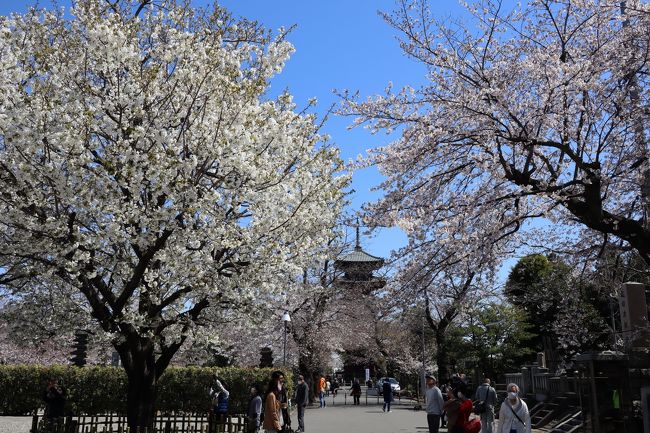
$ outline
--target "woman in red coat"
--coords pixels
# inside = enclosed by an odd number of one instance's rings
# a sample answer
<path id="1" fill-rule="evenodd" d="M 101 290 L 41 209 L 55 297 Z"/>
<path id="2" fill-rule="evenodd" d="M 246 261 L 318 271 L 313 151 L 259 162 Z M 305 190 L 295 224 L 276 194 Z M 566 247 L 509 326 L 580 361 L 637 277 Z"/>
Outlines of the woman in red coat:
<path id="1" fill-rule="evenodd" d="M 470 416 L 473 410 L 473 402 L 465 396 L 466 390 L 466 386 L 460 386 L 456 391 L 457 398 L 460 403 L 459 412 L 457 420 L 452 433 L 477 433 L 480 429 L 480 422 L 478 423 L 470 422 Z M 478 424 L 478 430 L 476 430 L 476 424 Z"/>

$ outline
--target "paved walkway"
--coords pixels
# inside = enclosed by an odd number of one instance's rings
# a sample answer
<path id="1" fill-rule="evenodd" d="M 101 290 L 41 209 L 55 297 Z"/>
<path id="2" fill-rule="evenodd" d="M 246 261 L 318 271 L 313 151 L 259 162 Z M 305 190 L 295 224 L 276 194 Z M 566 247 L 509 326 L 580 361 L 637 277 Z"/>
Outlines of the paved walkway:
<path id="1" fill-rule="evenodd" d="M 29 433 L 31 426 L 32 417 L 16 417 L 0 416 L 0 433 Z"/>
<path id="2" fill-rule="evenodd" d="M 351 397 L 340 394 L 335 399 L 331 396 L 326 399 L 327 407 L 323 409 L 318 408 L 318 404 L 308 408 L 305 414 L 305 433 L 428 433 L 426 414 L 423 410 L 415 411 L 413 408 L 415 404 L 412 400 L 403 399 L 394 401 L 390 413 L 383 413 L 382 408 L 382 397 L 377 398 L 376 394 L 371 390 L 366 401 L 364 388 L 360 406 L 352 406 Z M 292 425 L 294 429 L 298 427 L 296 413 L 292 412 Z M 440 433 L 447 433 L 447 428 L 441 428 Z M 533 433 L 541 432 L 534 429 Z"/>
<path id="3" fill-rule="evenodd" d="M 412 406 L 400 405 L 393 407 L 390 413 L 382 412 L 381 406 L 329 406 L 323 409 L 309 408 L 305 415 L 306 433 L 384 433 L 414 432 L 428 433 L 426 414 L 422 411 L 413 411 Z M 297 424 L 297 419 L 293 417 L 293 424 Z"/>

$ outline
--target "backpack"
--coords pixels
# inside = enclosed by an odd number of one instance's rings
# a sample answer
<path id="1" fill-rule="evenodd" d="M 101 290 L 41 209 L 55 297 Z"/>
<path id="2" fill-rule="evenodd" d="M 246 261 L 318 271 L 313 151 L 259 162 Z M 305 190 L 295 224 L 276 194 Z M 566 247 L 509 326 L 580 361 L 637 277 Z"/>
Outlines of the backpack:
<path id="1" fill-rule="evenodd" d="M 225 392 L 221 392 L 218 396 L 216 409 L 217 413 L 222 414 L 227 414 L 229 409 L 229 396 Z"/>

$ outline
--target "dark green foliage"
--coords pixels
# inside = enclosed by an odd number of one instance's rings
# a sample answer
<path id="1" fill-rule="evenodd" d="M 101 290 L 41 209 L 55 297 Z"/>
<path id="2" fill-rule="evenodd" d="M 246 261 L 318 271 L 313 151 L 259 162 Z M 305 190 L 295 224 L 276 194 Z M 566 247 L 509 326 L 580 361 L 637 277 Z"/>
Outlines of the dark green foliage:
<path id="1" fill-rule="evenodd" d="M 529 359 L 535 352 L 527 343 L 536 336 L 530 332 L 531 325 L 526 321 L 526 316 L 520 308 L 506 303 L 493 303 L 478 307 L 468 312 L 468 320 L 461 324 L 450 326 L 447 343 L 452 367 L 456 369 L 461 369 L 468 373 L 473 370 L 474 380 L 479 380 L 483 375 L 494 379 L 501 378 L 507 372 L 517 371 L 520 365 Z"/>
<path id="2" fill-rule="evenodd" d="M 510 272 L 506 283 L 505 294 L 511 303 L 521 308 L 526 312 L 536 334 L 540 335 L 551 331 L 549 327 L 557 315 L 559 304 L 564 297 L 572 295 L 571 269 L 561 261 L 548 258 L 539 254 L 533 254 L 524 257 L 517 262 Z"/>
<path id="3" fill-rule="evenodd" d="M 611 286 L 605 291 L 599 290 L 593 283 L 599 280 L 596 274 L 585 276 L 574 275 L 570 267 L 556 257 L 534 254 L 521 258 L 510 272 L 504 292 L 509 301 L 524 311 L 531 326 L 531 331 L 538 336 L 526 346 L 534 351 L 543 350 L 547 353 L 547 362 L 551 368 L 557 368 L 571 360 L 575 354 L 589 350 L 602 350 L 606 345 L 609 333 L 607 324 L 611 311 L 611 301 L 607 295 L 612 291 Z"/>
<path id="4" fill-rule="evenodd" d="M 68 392 L 66 411 L 76 414 L 125 413 L 126 403 L 127 377 L 123 369 L 97 366 L 80 368 L 68 366 L 0 365 L 0 415 L 28 414 L 43 406 L 42 396 L 47 378 L 55 377 Z M 274 369 L 258 369 L 231 367 L 222 368 L 170 367 L 165 372 L 158 383 L 157 410 L 163 412 L 207 412 L 210 406 L 209 387 L 215 374 L 219 375 L 231 395 L 230 400 L 231 413 L 243 413 L 248 406 L 250 385 L 257 384 L 264 389 Z M 292 393 L 293 379 L 290 371 L 285 371 L 290 394 Z"/>

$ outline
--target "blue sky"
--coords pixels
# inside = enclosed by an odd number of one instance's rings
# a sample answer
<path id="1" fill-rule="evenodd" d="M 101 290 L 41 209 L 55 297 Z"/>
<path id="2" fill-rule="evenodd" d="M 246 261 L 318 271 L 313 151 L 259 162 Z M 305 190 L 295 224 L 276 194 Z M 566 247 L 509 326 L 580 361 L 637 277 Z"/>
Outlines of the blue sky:
<path id="1" fill-rule="evenodd" d="M 225 0 L 219 3 L 235 15 L 257 20 L 266 27 L 275 30 L 281 27 L 297 26 L 288 39 L 295 47 L 296 51 L 283 72 L 272 83 L 271 96 L 288 88 L 299 107 L 305 106 L 309 98 L 316 97 L 318 101 L 317 112 L 325 113 L 330 106 L 339 102 L 332 89 L 358 91 L 364 97 L 381 93 L 390 81 L 398 88 L 406 84 L 417 85 L 424 83 L 426 71 L 423 66 L 403 55 L 396 38 L 397 33 L 378 16 L 378 11 L 392 11 L 396 6 L 394 0 L 329 0 L 325 1 L 291 0 Z M 368 149 L 388 143 L 392 138 L 383 134 L 373 136 L 361 129 L 346 130 L 352 119 L 332 116 L 323 128 L 339 148 L 344 159 L 354 159 Z M 382 180 L 376 170 L 372 168 L 355 173 L 352 187 L 356 191 L 351 197 L 350 213 L 358 210 L 363 203 L 377 198 L 380 194 L 369 190 Z M 373 254 L 388 257 L 391 250 L 406 244 L 406 236 L 398 229 L 385 229 L 362 241 L 364 248 Z M 440 19 L 457 18 L 464 12 L 456 0 L 436 0 L 430 2 L 435 15 Z M 23 12 L 33 1 L 3 0 L 0 4 L 0 14 L 5 15 L 11 12 Z M 204 0 L 192 0 L 194 6 L 204 6 L 211 2 Z M 69 0 L 60 0 L 59 5 L 69 6 Z M 48 5 L 48 0 L 41 0 L 40 5 Z"/>

